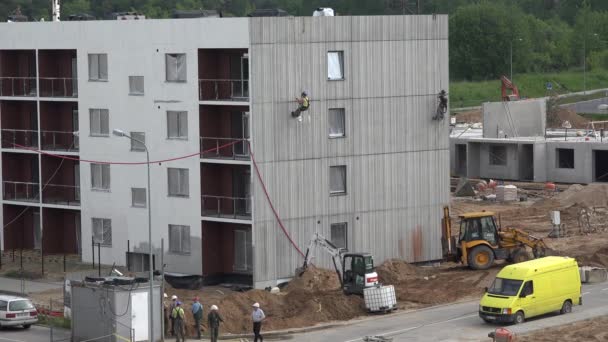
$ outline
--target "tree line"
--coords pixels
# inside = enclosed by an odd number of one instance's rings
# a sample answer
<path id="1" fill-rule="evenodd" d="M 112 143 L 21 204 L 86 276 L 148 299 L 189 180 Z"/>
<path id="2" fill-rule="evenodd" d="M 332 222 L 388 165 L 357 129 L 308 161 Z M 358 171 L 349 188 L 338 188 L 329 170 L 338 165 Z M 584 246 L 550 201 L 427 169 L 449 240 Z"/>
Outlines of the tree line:
<path id="1" fill-rule="evenodd" d="M 384 15 L 407 14 L 450 14 L 450 74 L 453 80 L 469 80 L 494 79 L 503 74 L 509 74 L 512 66 L 514 73 L 557 71 L 582 68 L 584 60 L 588 68 L 608 68 L 608 0 L 61 0 L 63 19 L 72 14 L 87 13 L 99 19 L 106 19 L 112 12 L 134 11 L 142 13 L 151 18 L 169 18 L 174 10 L 205 9 L 220 10 L 224 16 L 244 16 L 256 9 L 265 8 L 281 8 L 293 15 L 310 16 L 317 7 L 331 7 L 340 15 Z M 32 20 L 51 20 L 50 0 L 3 0 L 0 4 L 0 17 L 5 18 L 18 8 Z"/>

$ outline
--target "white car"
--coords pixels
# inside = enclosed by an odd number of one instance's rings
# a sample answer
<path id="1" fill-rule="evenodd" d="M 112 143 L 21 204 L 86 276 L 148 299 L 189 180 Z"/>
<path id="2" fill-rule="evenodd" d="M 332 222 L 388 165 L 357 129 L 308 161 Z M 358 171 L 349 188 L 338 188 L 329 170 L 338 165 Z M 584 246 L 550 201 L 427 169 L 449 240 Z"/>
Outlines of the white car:
<path id="1" fill-rule="evenodd" d="M 38 312 L 30 300 L 26 298 L 18 297 L 14 296 L 0 295 L 0 328 L 11 326 L 23 326 L 23 328 L 28 329 L 33 324 L 38 323 Z"/>

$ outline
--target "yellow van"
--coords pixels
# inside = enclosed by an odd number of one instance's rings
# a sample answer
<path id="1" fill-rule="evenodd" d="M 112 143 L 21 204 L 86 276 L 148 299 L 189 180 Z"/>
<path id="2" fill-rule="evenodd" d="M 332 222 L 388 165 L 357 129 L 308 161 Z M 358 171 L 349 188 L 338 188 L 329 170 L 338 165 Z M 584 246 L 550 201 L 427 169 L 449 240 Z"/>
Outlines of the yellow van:
<path id="1" fill-rule="evenodd" d="M 486 292 L 481 300 L 479 308 L 479 316 L 486 322 L 516 323 L 515 324 L 523 323 L 525 319 L 555 311 L 559 311 L 563 314 L 571 312 L 573 304 L 582 305 L 580 273 L 577 262 L 572 258 L 551 256 L 506 266 L 499 272 L 490 288 L 486 288 Z"/>

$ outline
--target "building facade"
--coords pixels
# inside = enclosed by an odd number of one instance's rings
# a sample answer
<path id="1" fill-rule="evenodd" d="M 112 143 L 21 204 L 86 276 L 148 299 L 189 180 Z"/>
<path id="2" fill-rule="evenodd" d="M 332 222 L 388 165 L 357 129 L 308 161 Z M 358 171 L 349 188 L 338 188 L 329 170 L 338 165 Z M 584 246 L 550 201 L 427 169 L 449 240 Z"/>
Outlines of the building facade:
<path id="1" fill-rule="evenodd" d="M 150 154 L 154 268 L 160 266 L 161 238 L 167 271 L 203 275 L 207 282 L 246 282 L 261 288 L 290 277 L 302 260 L 294 245 L 304 250 L 316 230 L 349 250 L 373 252 L 378 262 L 395 257 L 414 262 L 441 258 L 440 228 L 441 208 L 449 202 L 449 146 L 446 121 L 431 120 L 437 106 L 437 92 L 448 87 L 447 16 L 215 18 L 171 20 L 62 22 L 0 24 L 0 36 L 15 39 L 3 39 L 0 48 L 0 117 L 2 144 L 3 215 L 2 248 L 42 249 L 45 254 L 80 254 L 83 261 L 92 261 L 92 243 L 101 244 L 101 263 L 127 265 L 135 271 L 147 268 L 148 241 L 145 150 L 139 142 L 113 136 L 112 129 L 121 129 L 146 145 Z M 307 90 L 312 104 L 300 122 L 289 115 L 296 108 L 294 97 Z M 319 250 L 316 264 L 329 266 L 329 259 Z M 283 224 L 283 231 L 271 209 L 271 201 Z"/>

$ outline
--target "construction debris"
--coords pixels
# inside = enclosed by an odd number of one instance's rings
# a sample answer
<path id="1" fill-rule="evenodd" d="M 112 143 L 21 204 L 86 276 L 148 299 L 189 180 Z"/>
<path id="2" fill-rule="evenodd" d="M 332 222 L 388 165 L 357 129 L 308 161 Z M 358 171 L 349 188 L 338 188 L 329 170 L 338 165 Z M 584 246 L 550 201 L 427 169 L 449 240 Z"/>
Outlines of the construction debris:
<path id="1" fill-rule="evenodd" d="M 608 274 L 606 268 L 595 267 L 587 266 L 583 266 L 579 268 L 580 272 L 581 282 L 584 283 L 597 283 L 606 282 Z"/>
<path id="2" fill-rule="evenodd" d="M 518 198 L 517 191 L 517 187 L 513 185 L 500 185 L 496 187 L 496 200 L 500 202 L 516 201 Z"/>
<path id="3" fill-rule="evenodd" d="M 454 196 L 463 197 L 475 196 L 476 194 L 471 184 L 466 177 L 461 177 L 454 193 Z"/>

